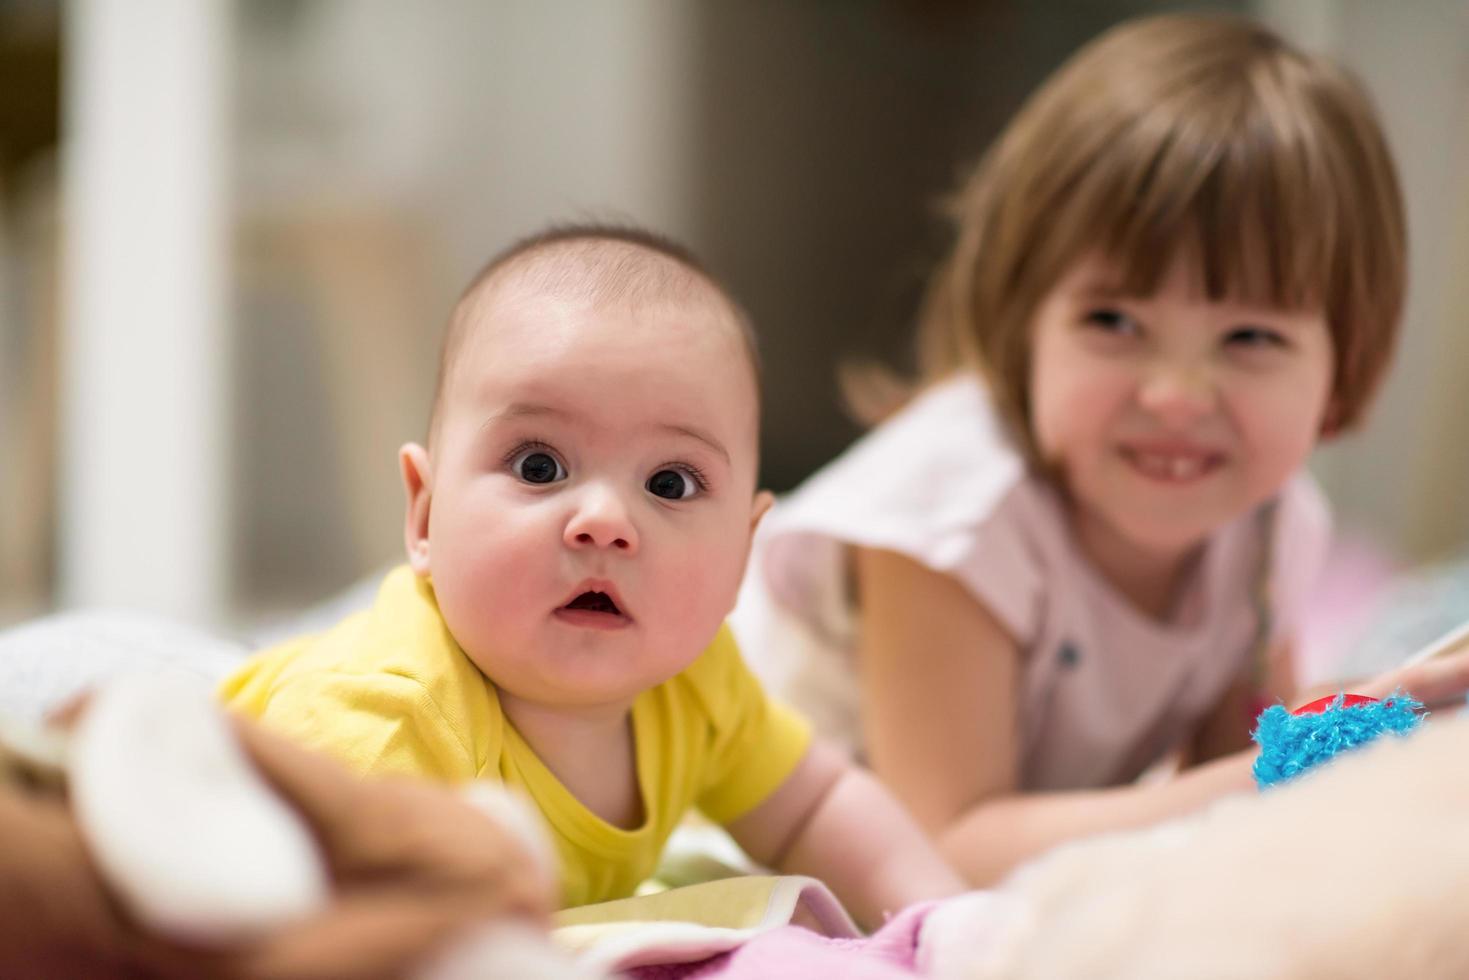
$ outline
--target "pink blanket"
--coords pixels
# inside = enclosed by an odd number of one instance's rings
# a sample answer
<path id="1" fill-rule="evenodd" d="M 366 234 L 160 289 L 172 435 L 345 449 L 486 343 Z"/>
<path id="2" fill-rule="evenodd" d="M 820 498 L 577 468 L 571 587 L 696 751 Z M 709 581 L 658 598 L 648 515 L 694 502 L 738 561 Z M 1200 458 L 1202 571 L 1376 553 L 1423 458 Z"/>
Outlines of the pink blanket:
<path id="1" fill-rule="evenodd" d="M 698 962 L 638 967 L 628 973 L 638 980 L 707 980 L 713 978 L 764 980 L 805 980 L 812 977 L 841 977 L 845 980 L 907 980 L 918 975 L 915 965 L 919 929 L 933 903 L 912 906 L 888 921 L 879 931 L 867 938 L 828 938 L 801 927 L 785 926 L 762 933 L 735 949 Z"/>

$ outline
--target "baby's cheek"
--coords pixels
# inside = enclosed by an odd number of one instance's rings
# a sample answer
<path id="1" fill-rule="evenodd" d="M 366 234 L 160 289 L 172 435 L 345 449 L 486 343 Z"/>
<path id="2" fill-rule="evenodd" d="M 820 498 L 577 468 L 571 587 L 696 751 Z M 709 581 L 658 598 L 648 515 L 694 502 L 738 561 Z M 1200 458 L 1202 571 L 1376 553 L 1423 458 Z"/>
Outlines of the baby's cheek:
<path id="1" fill-rule="evenodd" d="M 441 608 L 453 629 L 457 620 L 465 631 L 481 634 L 499 623 L 501 630 L 531 610 L 554 605 L 558 597 L 537 594 L 537 589 L 546 589 L 540 569 L 544 563 L 535 561 L 537 549 L 528 547 L 515 535 L 492 535 L 464 533 L 447 545 L 445 559 L 434 566 L 434 584 Z"/>
<path id="2" fill-rule="evenodd" d="M 738 586 L 738 568 L 731 569 L 728 562 L 712 556 L 702 561 L 696 557 L 659 569 L 660 592 L 669 599 L 662 604 L 674 615 L 681 629 L 712 632 L 730 611 Z"/>

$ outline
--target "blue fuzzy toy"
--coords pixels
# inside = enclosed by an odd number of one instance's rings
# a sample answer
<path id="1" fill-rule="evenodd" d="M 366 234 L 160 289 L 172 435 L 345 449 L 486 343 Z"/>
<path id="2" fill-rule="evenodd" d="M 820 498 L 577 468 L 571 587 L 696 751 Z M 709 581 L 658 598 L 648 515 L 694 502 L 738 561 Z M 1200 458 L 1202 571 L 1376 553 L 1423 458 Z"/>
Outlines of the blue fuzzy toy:
<path id="1" fill-rule="evenodd" d="M 1260 789 L 1286 781 L 1344 752 L 1350 751 L 1387 733 L 1401 736 L 1410 733 L 1421 723 L 1423 704 L 1410 696 L 1396 693 L 1382 701 L 1357 695 L 1338 694 L 1333 698 L 1324 698 L 1291 712 L 1279 704 L 1262 711 L 1252 738 L 1260 747 L 1260 754 L 1254 764 L 1253 774 Z"/>

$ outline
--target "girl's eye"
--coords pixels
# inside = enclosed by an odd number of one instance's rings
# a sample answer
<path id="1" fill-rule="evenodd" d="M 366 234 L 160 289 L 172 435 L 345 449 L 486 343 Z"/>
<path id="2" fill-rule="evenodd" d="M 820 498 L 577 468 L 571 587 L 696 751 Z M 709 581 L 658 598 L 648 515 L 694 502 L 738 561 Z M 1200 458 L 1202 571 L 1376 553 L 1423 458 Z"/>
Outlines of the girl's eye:
<path id="1" fill-rule="evenodd" d="M 664 468 L 654 473 L 646 483 L 647 490 L 655 496 L 671 500 L 687 499 L 703 492 L 704 488 L 696 475 L 692 472 L 676 468 Z"/>
<path id="2" fill-rule="evenodd" d="M 531 448 L 523 450 L 516 454 L 511 463 L 511 471 L 523 481 L 532 484 L 548 484 L 567 478 L 566 470 L 552 454 L 540 449 Z"/>
<path id="3" fill-rule="evenodd" d="M 1286 340 L 1280 333 L 1267 328 L 1255 326 L 1247 326 L 1233 329 L 1226 335 L 1226 344 L 1249 348 L 1263 348 L 1276 347 L 1283 348 L 1287 346 Z"/>
<path id="4" fill-rule="evenodd" d="M 1085 324 L 1111 334 L 1122 336 L 1130 336 L 1141 332 L 1138 323 L 1129 315 L 1119 310 L 1111 308 L 1099 308 L 1087 312 L 1083 318 Z"/>

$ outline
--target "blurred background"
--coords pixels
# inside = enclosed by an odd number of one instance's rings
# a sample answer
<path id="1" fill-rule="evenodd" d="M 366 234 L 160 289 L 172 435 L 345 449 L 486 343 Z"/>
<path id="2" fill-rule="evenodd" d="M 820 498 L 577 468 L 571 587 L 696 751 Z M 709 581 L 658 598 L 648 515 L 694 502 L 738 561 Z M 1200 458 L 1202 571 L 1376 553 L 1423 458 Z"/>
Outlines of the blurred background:
<path id="1" fill-rule="evenodd" d="M 1449 559 L 1469 548 L 1469 275 L 1469 6 L 1460 0 L 1279 0 L 1185 5 L 1154 0 L 422 0 L 0 0 L 0 625 L 60 607 L 135 607 L 231 630 L 330 596 L 402 553 L 396 446 L 423 433 L 441 326 L 458 289 L 494 250 L 550 220 L 594 217 L 639 221 L 687 241 L 731 284 L 759 324 L 768 370 L 764 481 L 787 490 L 860 431 L 841 409 L 834 369 L 842 359 L 879 357 L 904 368 L 922 278 L 948 241 L 936 205 L 1036 84 L 1080 44 L 1115 21 L 1145 12 L 1203 8 L 1250 13 L 1354 68 L 1377 98 L 1406 184 L 1412 235 L 1412 288 L 1398 364 L 1368 429 L 1320 453 L 1315 463 L 1347 535 L 1337 575 L 1382 581 L 1388 570 Z"/>

